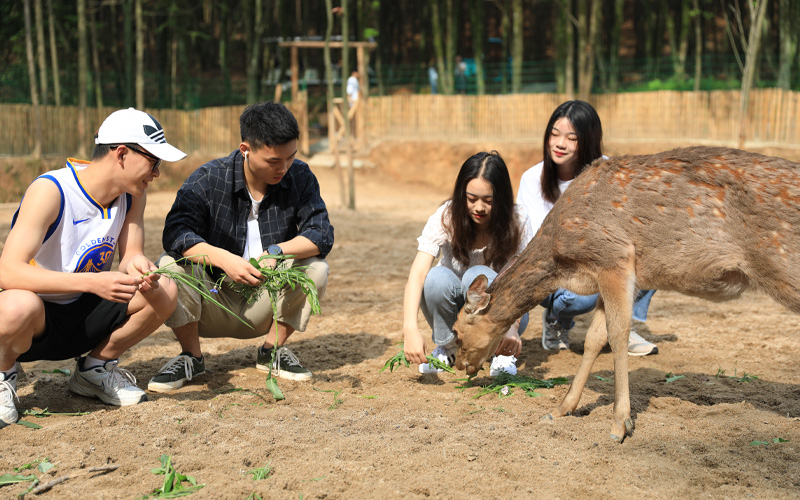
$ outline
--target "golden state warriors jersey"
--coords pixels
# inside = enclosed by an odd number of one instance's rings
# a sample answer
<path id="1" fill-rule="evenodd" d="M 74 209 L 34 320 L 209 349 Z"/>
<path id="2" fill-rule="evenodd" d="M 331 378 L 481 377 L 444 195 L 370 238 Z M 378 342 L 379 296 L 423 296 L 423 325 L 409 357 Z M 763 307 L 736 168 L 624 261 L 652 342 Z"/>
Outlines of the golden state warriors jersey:
<path id="1" fill-rule="evenodd" d="M 119 235 L 131 203 L 131 196 L 127 194 L 120 195 L 109 207 L 102 207 L 83 187 L 80 180 L 80 173 L 89 163 L 69 158 L 65 168 L 48 172 L 38 177 L 52 181 L 61 191 L 61 204 L 57 219 L 49 229 L 42 245 L 36 254 L 31 264 L 49 270 L 74 273 L 107 271 L 111 268 Z M 77 299 L 81 293 L 69 293 L 67 294 L 39 294 L 42 299 L 59 303 L 68 303 Z"/>

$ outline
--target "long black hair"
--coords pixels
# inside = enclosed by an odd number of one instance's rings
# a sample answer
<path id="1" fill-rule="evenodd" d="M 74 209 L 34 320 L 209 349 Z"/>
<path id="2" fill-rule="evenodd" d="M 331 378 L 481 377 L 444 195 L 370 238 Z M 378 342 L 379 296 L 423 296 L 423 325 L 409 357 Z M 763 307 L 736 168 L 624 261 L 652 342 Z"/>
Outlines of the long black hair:
<path id="1" fill-rule="evenodd" d="M 560 119 L 566 117 L 570 122 L 577 136 L 577 151 L 578 165 L 575 173 L 576 177 L 583 169 L 583 168 L 602 156 L 602 128 L 600 119 L 594 108 L 587 102 L 578 100 L 566 101 L 558 106 L 551 116 L 545 130 L 543 144 L 544 164 L 541 179 L 541 190 L 544 198 L 554 204 L 561 194 L 558 183 L 558 169 L 551 157 L 549 142 L 555 123 Z"/>
<path id="2" fill-rule="evenodd" d="M 454 258 L 464 266 L 468 266 L 472 243 L 477 235 L 476 224 L 471 218 L 467 208 L 466 188 L 470 181 L 479 177 L 487 181 L 493 188 L 491 213 L 488 227 L 490 236 L 484 255 L 484 263 L 497 271 L 515 254 L 520 242 L 521 232 L 515 217 L 513 191 L 507 167 L 498 152 L 479 152 L 466 160 L 462 166 L 457 177 L 449 209 L 450 218 L 445 217 L 445 229 L 450 237 Z"/>

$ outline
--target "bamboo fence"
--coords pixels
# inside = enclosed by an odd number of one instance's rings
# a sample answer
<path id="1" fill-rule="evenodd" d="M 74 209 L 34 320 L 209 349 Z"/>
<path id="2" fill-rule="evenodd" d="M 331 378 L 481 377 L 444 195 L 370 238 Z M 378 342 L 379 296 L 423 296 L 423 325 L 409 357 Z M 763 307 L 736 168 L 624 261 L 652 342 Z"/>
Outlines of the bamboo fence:
<path id="1" fill-rule="evenodd" d="M 365 129 L 369 143 L 385 140 L 414 141 L 431 140 L 457 142 L 476 140 L 521 141 L 540 141 L 550 114 L 567 97 L 559 94 L 517 94 L 484 96 L 404 95 L 370 97 L 366 103 Z M 605 141 L 634 142 L 656 141 L 737 146 L 739 133 L 739 91 L 717 91 L 695 92 L 658 91 L 652 92 L 593 95 L 590 100 L 602 119 Z M 205 155 L 226 155 L 240 142 L 238 118 L 243 109 L 240 105 L 192 110 L 147 110 L 161 122 L 169 142 L 187 152 Z M 751 90 L 744 147 L 800 147 L 800 93 L 778 89 Z M 76 107 L 39 106 L 42 119 L 42 155 L 73 156 L 83 141 L 88 152 L 92 150 L 94 133 L 104 119 L 114 108 L 86 108 L 86 137 L 78 137 L 78 111 Z M 0 155 L 28 156 L 33 150 L 34 113 L 32 105 L 0 104 L 0 115 L 5 126 L 0 138 Z"/>

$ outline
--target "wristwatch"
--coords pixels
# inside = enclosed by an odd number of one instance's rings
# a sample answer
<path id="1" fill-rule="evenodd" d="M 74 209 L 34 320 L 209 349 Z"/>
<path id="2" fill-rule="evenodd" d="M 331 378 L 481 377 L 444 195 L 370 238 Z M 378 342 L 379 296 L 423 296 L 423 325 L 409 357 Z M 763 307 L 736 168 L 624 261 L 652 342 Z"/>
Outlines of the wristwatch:
<path id="1" fill-rule="evenodd" d="M 267 249 L 267 253 L 270 255 L 277 256 L 281 256 L 283 255 L 283 251 L 281 247 L 276 244 L 271 244 Z"/>

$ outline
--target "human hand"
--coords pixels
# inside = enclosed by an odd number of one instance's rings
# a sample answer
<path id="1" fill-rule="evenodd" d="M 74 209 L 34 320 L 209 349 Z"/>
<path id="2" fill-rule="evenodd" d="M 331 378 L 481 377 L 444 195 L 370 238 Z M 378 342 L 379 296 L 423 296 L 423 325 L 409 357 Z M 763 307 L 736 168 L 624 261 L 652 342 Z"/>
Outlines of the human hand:
<path id="1" fill-rule="evenodd" d="M 92 280 L 90 292 L 103 298 L 110 301 L 123 303 L 130 302 L 144 280 L 137 276 L 132 276 L 123 272 L 107 271 L 109 272 L 87 273 L 88 277 Z"/>
<path id="2" fill-rule="evenodd" d="M 156 289 L 159 287 L 158 281 L 162 275 L 153 272 L 158 270 L 154 263 L 141 254 L 133 257 L 129 263 L 126 270 L 128 275 L 136 277 L 140 277 L 142 281 L 139 285 L 139 291 L 146 293 Z"/>
<path id="3" fill-rule="evenodd" d="M 226 252 L 226 256 L 218 266 L 224 271 L 227 276 L 237 283 L 253 286 L 259 285 L 263 279 L 263 274 L 247 260 L 239 256 Z"/>
<path id="4" fill-rule="evenodd" d="M 427 363 L 426 350 L 425 344 L 422 335 L 418 329 L 408 328 L 410 329 L 404 329 L 404 352 L 407 360 L 412 363 L 420 364 Z"/>
<path id="5" fill-rule="evenodd" d="M 503 336 L 495 352 L 495 355 L 510 356 L 519 356 L 521 352 L 522 341 L 518 333 L 518 324 L 516 321 Z"/>

